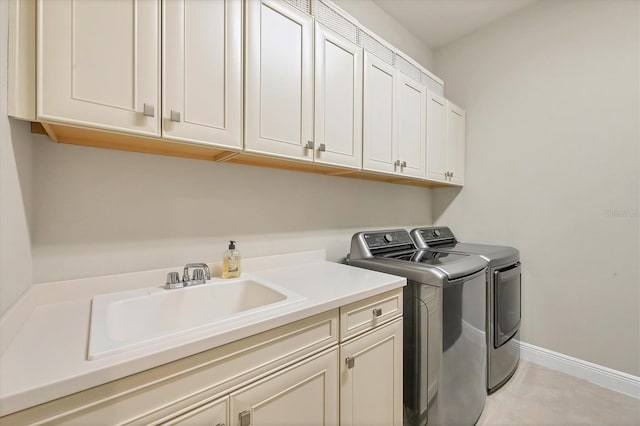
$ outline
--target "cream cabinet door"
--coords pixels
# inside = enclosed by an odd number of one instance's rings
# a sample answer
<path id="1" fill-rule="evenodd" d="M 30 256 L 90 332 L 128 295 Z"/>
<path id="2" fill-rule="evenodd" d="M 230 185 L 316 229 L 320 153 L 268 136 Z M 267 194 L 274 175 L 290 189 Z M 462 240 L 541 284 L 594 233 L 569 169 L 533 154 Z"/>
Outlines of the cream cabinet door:
<path id="1" fill-rule="evenodd" d="M 400 170 L 402 174 L 421 178 L 425 177 L 425 151 L 426 129 L 426 87 L 410 78 L 400 73 L 398 80 L 399 85 L 398 94 L 398 130 L 397 153 L 395 157 L 400 161 Z"/>
<path id="2" fill-rule="evenodd" d="M 341 384 L 340 425 L 345 426 L 379 426 L 402 425 L 403 419 L 402 375 L 403 356 L 402 335 L 402 318 L 388 324 L 341 345 Z"/>
<path id="3" fill-rule="evenodd" d="M 447 161 L 448 165 L 450 182 L 461 185 L 465 184 L 464 183 L 465 155 L 465 112 L 459 107 L 451 102 L 448 102 L 447 117 L 448 134 L 447 155 Z"/>
<path id="4" fill-rule="evenodd" d="M 316 22 L 315 30 L 315 162 L 350 167 L 360 169 L 362 161 L 362 48 L 343 38 Z"/>
<path id="5" fill-rule="evenodd" d="M 363 169 L 367 170 L 385 172 L 399 172 L 399 163 L 395 155 L 395 145 L 397 141 L 396 97 L 397 85 L 397 71 L 390 65 L 365 51 L 364 56 L 364 95 L 363 116 L 364 123 L 363 146 Z"/>
<path id="6" fill-rule="evenodd" d="M 427 137 L 426 144 L 427 148 L 426 153 L 426 175 L 427 179 L 442 181 L 446 181 L 448 177 L 447 160 L 447 100 L 443 97 L 429 91 L 427 93 Z"/>
<path id="7" fill-rule="evenodd" d="M 84 126 L 155 136 L 160 136 L 159 76 L 160 72 L 159 56 L 160 42 L 159 29 L 160 17 L 159 2 L 143 0 L 121 0 L 61 1 L 39 0 L 38 5 L 38 95 L 37 115 L 39 120 L 64 122 Z"/>
<path id="8" fill-rule="evenodd" d="M 162 67 L 163 71 L 162 134 L 164 138 L 229 147 L 242 148 L 242 2 L 234 0 L 203 1 L 199 0 L 163 0 L 163 21 L 162 42 L 163 48 Z"/>
<path id="9" fill-rule="evenodd" d="M 246 4 L 246 64 L 245 147 L 246 151 L 273 155 L 309 161 L 313 161 L 313 149 L 306 148 L 308 143 L 313 144 L 313 18 L 282 1 L 268 0 L 248 0 Z"/>
<path id="10" fill-rule="evenodd" d="M 222 398 L 190 411 L 183 415 L 163 424 L 169 426 L 225 426 L 229 424 L 228 415 L 229 397 Z"/>
<path id="11" fill-rule="evenodd" d="M 231 405 L 230 412 L 232 426 L 259 425 L 264 426 L 339 425 L 338 350 L 335 348 L 303 361 L 234 392 L 230 396 Z"/>

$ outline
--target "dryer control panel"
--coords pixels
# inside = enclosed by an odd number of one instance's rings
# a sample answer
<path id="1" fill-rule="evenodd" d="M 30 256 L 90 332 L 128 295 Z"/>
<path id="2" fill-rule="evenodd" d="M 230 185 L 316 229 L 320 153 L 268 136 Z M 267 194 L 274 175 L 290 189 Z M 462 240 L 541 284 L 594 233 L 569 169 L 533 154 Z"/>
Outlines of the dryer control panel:
<path id="1" fill-rule="evenodd" d="M 423 242 L 428 245 L 432 245 L 433 243 L 444 242 L 455 242 L 455 237 L 452 232 L 448 227 L 431 227 L 429 228 L 423 228 L 419 230 L 419 234 Z"/>

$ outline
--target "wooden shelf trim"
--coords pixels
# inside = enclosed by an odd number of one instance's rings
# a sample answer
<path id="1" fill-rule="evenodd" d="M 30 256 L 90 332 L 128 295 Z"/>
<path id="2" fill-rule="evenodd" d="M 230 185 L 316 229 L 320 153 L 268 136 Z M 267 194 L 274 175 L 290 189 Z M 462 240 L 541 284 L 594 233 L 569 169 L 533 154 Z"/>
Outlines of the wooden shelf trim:
<path id="1" fill-rule="evenodd" d="M 449 184 L 413 178 L 381 174 L 363 170 L 347 169 L 315 163 L 298 161 L 258 154 L 253 154 L 215 146 L 197 145 L 157 138 L 140 136 L 72 126 L 57 123 L 31 122 L 31 133 L 36 134 L 47 135 L 53 142 L 135 152 L 212 161 L 290 170 L 334 176 L 360 179 L 430 188 L 453 186 Z"/>

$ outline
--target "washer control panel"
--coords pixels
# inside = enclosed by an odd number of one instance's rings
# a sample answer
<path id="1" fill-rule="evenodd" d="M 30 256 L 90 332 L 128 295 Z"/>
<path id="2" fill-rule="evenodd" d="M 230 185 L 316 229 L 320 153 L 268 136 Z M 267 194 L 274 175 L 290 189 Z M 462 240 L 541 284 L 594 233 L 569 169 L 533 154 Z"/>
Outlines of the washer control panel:
<path id="1" fill-rule="evenodd" d="M 413 244 L 413 242 L 408 232 L 403 230 L 396 230 L 394 231 L 388 231 L 369 233 L 364 233 L 364 239 L 370 249 L 374 249 L 383 247 L 400 245 Z"/>
<path id="2" fill-rule="evenodd" d="M 431 241 L 439 241 L 444 240 L 455 239 L 454 235 L 448 227 L 433 227 L 431 228 L 425 228 L 420 230 L 420 233 L 425 243 L 429 243 Z"/>

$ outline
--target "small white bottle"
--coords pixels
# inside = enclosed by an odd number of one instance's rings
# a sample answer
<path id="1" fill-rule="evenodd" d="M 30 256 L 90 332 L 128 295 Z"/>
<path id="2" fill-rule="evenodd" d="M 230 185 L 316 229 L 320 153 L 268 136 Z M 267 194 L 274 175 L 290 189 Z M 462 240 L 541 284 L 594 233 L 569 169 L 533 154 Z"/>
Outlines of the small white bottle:
<path id="1" fill-rule="evenodd" d="M 241 256 L 239 250 L 236 250 L 235 241 L 230 241 L 228 248 L 225 252 L 223 257 L 222 272 L 222 278 L 236 278 L 240 276 L 240 270 Z"/>

